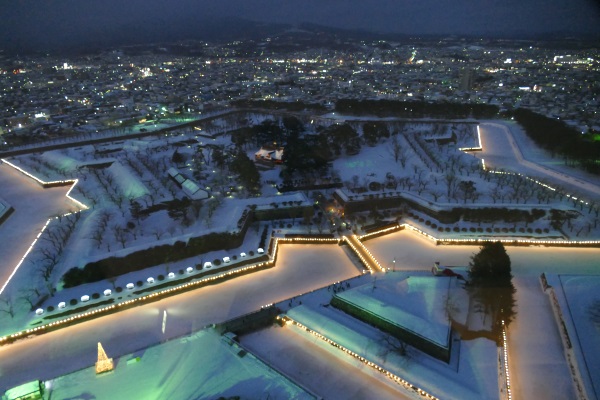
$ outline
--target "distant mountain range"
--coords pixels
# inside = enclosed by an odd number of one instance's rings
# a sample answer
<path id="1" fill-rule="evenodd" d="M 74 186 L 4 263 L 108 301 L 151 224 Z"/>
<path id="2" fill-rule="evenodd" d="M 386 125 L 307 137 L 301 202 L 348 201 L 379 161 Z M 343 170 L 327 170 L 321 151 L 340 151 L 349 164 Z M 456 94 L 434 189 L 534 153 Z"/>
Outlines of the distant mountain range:
<path id="1" fill-rule="evenodd" d="M 58 28 L 54 33 L 51 29 L 43 35 L 17 35 L 4 43 L 3 55 L 8 56 L 40 53 L 58 55 L 90 54 L 117 48 L 127 48 L 131 51 L 152 49 L 159 45 L 164 49 L 182 52 L 182 45 L 164 45 L 188 40 L 215 43 L 225 43 L 238 40 L 249 41 L 258 41 L 270 37 L 277 37 L 280 42 L 295 43 L 296 49 L 322 47 L 344 48 L 343 42 L 349 40 L 359 40 L 368 41 L 383 40 L 416 44 L 421 41 L 429 42 L 433 39 L 460 40 L 458 36 L 422 35 L 413 35 L 341 29 L 306 23 L 298 25 L 281 24 L 257 22 L 239 18 L 225 18 L 201 20 L 191 17 L 174 25 L 162 25 L 140 21 L 102 31 L 90 29 L 74 34 Z M 565 44 L 579 44 L 583 41 L 597 47 L 600 43 L 600 36 L 585 36 L 571 32 L 555 32 L 543 34 L 524 33 L 507 35 L 506 34 L 486 35 L 485 39 L 528 40 L 553 42 L 559 41 Z M 479 36 L 465 39 L 483 38 Z"/>

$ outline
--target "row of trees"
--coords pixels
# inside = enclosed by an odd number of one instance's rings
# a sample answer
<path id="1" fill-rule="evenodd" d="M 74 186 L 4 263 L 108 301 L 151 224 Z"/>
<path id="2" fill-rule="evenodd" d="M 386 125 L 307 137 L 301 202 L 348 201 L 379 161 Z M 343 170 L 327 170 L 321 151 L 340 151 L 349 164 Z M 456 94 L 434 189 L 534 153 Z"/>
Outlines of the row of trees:
<path id="1" fill-rule="evenodd" d="M 568 126 L 561 120 L 549 118 L 529 110 L 520 108 L 513 112 L 514 117 L 517 122 L 523 126 L 528 136 L 539 146 L 549 151 L 554 155 L 558 155 L 562 156 L 567 164 L 575 165 L 579 165 L 587 170 L 596 174 L 600 174 L 600 141 L 596 141 L 591 137 L 587 135 L 583 135 L 575 129 Z"/>
<path id="2" fill-rule="evenodd" d="M 410 118 L 447 118 L 451 119 L 462 118 L 493 118 L 497 116 L 499 112 L 499 108 L 495 105 L 481 104 L 443 102 L 433 103 L 422 101 L 371 100 L 340 99 L 336 102 L 335 109 L 338 112 L 351 115 L 363 115 L 392 116 Z"/>
<path id="3" fill-rule="evenodd" d="M 318 111 L 326 111 L 326 107 L 317 103 L 308 103 L 300 101 L 290 102 L 284 102 L 269 100 L 237 100 L 230 103 L 234 106 L 242 108 L 257 108 L 273 110 L 295 111 L 295 112 L 307 110 Z"/>
<path id="4" fill-rule="evenodd" d="M 187 242 L 176 241 L 173 245 L 167 244 L 138 251 L 119 258 L 115 257 L 108 258 L 86 264 L 84 268 L 73 267 L 62 277 L 65 288 L 73 287 L 78 285 L 115 277 L 131 272 L 137 271 L 163 263 L 176 261 L 192 257 L 212 251 L 239 247 L 243 239 L 239 234 L 225 232 L 223 233 L 212 233 L 202 236 L 192 238 Z"/>

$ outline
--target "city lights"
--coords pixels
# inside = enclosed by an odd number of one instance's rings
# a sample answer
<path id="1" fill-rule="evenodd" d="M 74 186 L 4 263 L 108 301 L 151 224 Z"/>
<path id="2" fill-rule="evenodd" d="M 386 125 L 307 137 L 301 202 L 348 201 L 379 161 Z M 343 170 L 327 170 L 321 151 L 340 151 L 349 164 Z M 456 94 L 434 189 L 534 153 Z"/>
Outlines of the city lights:
<path id="1" fill-rule="evenodd" d="M 340 314 L 330 297 L 358 282 L 372 282 L 372 293 L 384 292 L 382 280 L 412 274 L 431 274 L 426 267 L 434 256 L 446 264 L 491 241 L 526 248 L 513 250 L 527 262 L 515 262 L 515 275 L 550 268 L 571 276 L 594 268 L 595 252 L 600 248 L 600 210 L 596 180 L 570 168 L 592 169 L 599 163 L 593 151 L 600 140 L 597 83 L 588 77 L 600 70 L 596 49 L 575 44 L 565 53 L 560 47 L 489 38 L 424 38 L 413 43 L 334 35 L 309 28 L 263 39 L 160 44 L 148 51 L 135 48 L 102 51 L 92 57 L 21 56 L 1 68 L 0 164 L 5 163 L 7 186 L 16 175 L 29 186 L 5 192 L 15 209 L 0 207 L 8 252 L 0 289 L 0 315 L 4 315 L 0 347 L 21 342 L 6 352 L 33 351 L 52 337 L 28 339 L 64 328 L 56 345 L 71 349 L 41 366 L 52 371 L 35 377 L 43 380 L 61 372 L 52 366 L 91 356 L 97 341 L 97 375 L 116 367 L 96 337 L 86 351 L 78 324 L 108 315 L 81 327 L 119 330 L 125 319 L 136 328 L 106 344 L 111 356 L 125 358 L 129 346 L 174 346 L 183 327 L 201 335 L 206 326 L 231 328 L 230 350 L 243 358 L 245 328 L 257 328 L 248 339 L 248 363 L 260 338 L 264 364 L 287 379 L 288 374 L 312 397 L 326 395 L 312 384 L 330 385 L 340 372 L 356 384 L 326 389 L 340 397 L 382 397 L 382 389 L 409 398 L 433 399 L 449 397 L 512 399 L 524 394 L 549 398 L 584 397 L 597 380 L 580 355 L 590 352 L 579 348 L 562 293 L 553 278 L 542 283 L 551 305 L 553 316 L 530 318 L 534 296 L 518 295 L 520 314 L 510 332 L 512 346 L 509 372 L 508 317 L 490 331 L 489 309 L 457 285 L 458 296 L 447 296 L 444 313 L 460 330 L 450 364 L 434 364 L 411 348 L 405 354 L 393 337 L 359 326 L 351 318 L 332 328 Z M 247 185 L 229 163 L 245 152 L 251 159 L 254 149 L 272 138 L 297 142 L 282 174 L 278 166 L 260 165 L 256 186 Z M 317 349 L 293 348 L 292 352 L 322 351 L 328 363 L 302 365 L 256 322 L 272 323 L 279 310 L 284 335 L 308 337 Z M 180 302 L 215 303 L 248 282 L 261 296 L 238 296 L 225 309 L 199 315 L 179 311 Z M 164 172 L 173 164 L 207 190 L 210 207 L 194 198 Z M 37 374 L 34 357 L 5 357 L 3 382 Z M 542 361 L 561 361 L 550 368 L 534 368 L 537 346 L 548 353 Z M 336 264 L 314 249 L 324 244 L 345 261 Z M 56 398 L 80 395 L 60 393 L 60 378 L 45 383 Z M 197 387 L 201 380 L 184 378 L 170 397 L 180 396 L 184 384 Z M 164 370 L 146 362 L 136 365 L 156 375 Z M 39 201 L 43 215 L 21 216 Z M 248 395 L 228 379 L 216 389 L 232 388 Z M 286 276 L 290 262 L 307 268 Z M 118 375 L 95 378 L 98 388 Z M 105 397 L 91 385 L 85 385 L 90 396 Z M 367 130 L 370 122 L 380 124 L 381 133 Z M 286 244 L 297 245 L 291 261 Z M 307 313 L 312 306 L 319 307 L 318 318 Z M 348 361 L 355 371 L 335 367 Z M 427 308 L 440 305 L 426 296 Z M 473 312 L 481 314 L 481 321 L 472 322 Z M 334 132 L 335 124 L 351 130 Z M 102 274 L 87 273 L 100 265 Z M 302 171 L 323 165 L 313 173 Z M 83 284 L 100 276 L 107 279 Z"/>

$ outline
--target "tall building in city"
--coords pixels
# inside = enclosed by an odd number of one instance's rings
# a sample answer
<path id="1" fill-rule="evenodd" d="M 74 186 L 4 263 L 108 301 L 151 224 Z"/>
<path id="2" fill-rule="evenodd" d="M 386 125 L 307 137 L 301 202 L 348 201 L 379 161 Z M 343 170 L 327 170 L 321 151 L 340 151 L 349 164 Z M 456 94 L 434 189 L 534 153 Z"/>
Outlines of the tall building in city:
<path id="1" fill-rule="evenodd" d="M 462 91 L 471 91 L 473 87 L 475 79 L 475 72 L 474 70 L 469 68 L 470 69 L 462 69 L 460 72 L 459 79 L 460 77 L 459 84 L 459 89 Z"/>

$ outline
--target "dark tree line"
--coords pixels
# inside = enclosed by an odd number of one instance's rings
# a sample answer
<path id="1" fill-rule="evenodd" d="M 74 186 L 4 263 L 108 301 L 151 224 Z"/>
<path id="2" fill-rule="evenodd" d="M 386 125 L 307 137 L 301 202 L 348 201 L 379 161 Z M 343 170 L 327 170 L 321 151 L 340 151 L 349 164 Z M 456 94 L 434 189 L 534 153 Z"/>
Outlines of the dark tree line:
<path id="1" fill-rule="evenodd" d="M 581 134 L 579 131 L 566 125 L 563 121 L 547 117 L 526 109 L 519 108 L 513 112 L 514 118 L 525 130 L 528 136 L 539 146 L 549 151 L 554 155 L 558 155 L 564 158 L 567 164 L 574 165 L 579 165 L 590 172 L 600 175 L 600 141 L 594 141 L 590 136 Z"/>
<path id="2" fill-rule="evenodd" d="M 356 130 L 347 124 L 334 124 L 321 130 L 320 135 L 325 136 L 326 143 L 329 147 L 329 151 L 339 157 L 344 152 L 349 155 L 351 155 L 359 153 L 361 148 L 361 140 Z"/>
<path id="3" fill-rule="evenodd" d="M 301 175 L 310 174 L 325 174 L 328 168 L 328 162 L 332 160 L 332 154 L 328 144 L 326 135 L 305 135 L 293 138 L 288 141 L 283 161 L 285 168 L 282 172 L 284 181 L 291 179 L 296 173 Z"/>
<path id="4" fill-rule="evenodd" d="M 260 174 L 255 164 L 247 155 L 244 151 L 238 149 L 230 160 L 230 170 L 238 176 L 240 183 L 252 194 L 258 194 L 260 191 Z"/>
<path id="5" fill-rule="evenodd" d="M 364 140 L 367 145 L 372 147 L 376 145 L 379 140 L 383 138 L 389 138 L 390 134 L 389 129 L 387 124 L 383 122 L 368 122 L 363 124 L 363 136 Z"/>
<path id="6" fill-rule="evenodd" d="M 257 108 L 275 110 L 279 110 L 294 111 L 294 112 L 307 110 L 322 111 L 326 111 L 326 107 L 317 103 L 306 103 L 301 101 L 289 102 L 283 102 L 271 100 L 238 100 L 231 103 L 234 106 L 242 108 Z"/>
<path id="7" fill-rule="evenodd" d="M 176 261 L 192 257 L 212 251 L 239 247 L 243 241 L 243 235 L 225 232 L 226 233 L 213 233 L 198 237 L 191 238 L 187 243 L 178 241 L 171 245 L 167 244 L 138 251 L 119 258 L 115 257 L 108 258 L 86 264 L 84 268 L 75 267 L 68 270 L 62 278 L 65 288 L 73 287 L 81 284 L 100 281 L 164 263 Z"/>
<path id="8" fill-rule="evenodd" d="M 372 100 L 365 100 L 343 99 L 336 102 L 335 110 L 341 113 L 355 115 L 365 115 L 392 116 L 410 118 L 492 118 L 497 116 L 499 112 L 499 108 L 494 105 L 446 102 L 440 102 L 432 103 L 421 101 Z"/>

